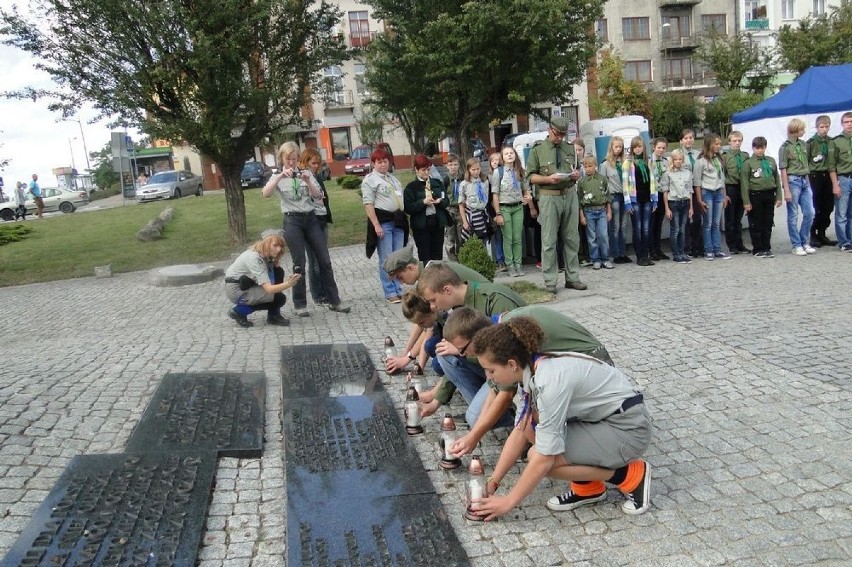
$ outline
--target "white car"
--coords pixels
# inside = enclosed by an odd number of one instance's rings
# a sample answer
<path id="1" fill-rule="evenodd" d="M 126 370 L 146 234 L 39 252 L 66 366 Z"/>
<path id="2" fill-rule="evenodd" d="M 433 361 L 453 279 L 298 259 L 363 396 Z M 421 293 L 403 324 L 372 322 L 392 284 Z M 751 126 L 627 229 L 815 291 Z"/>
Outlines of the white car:
<path id="1" fill-rule="evenodd" d="M 184 170 L 170 170 L 156 173 L 149 178 L 147 184 L 137 188 L 136 193 L 137 201 L 142 202 L 163 199 L 179 198 L 188 195 L 203 196 L 202 178 Z"/>
<path id="2" fill-rule="evenodd" d="M 44 205 L 44 212 L 60 211 L 64 213 L 71 213 L 75 211 L 78 206 L 89 204 L 89 197 L 87 192 L 53 187 L 42 187 L 41 189 Z M 12 221 L 15 217 L 15 210 L 17 207 L 17 202 L 15 200 L 0 203 L 0 218 L 6 221 Z M 35 215 L 37 210 L 32 192 L 27 191 L 25 204 L 28 215 Z"/>

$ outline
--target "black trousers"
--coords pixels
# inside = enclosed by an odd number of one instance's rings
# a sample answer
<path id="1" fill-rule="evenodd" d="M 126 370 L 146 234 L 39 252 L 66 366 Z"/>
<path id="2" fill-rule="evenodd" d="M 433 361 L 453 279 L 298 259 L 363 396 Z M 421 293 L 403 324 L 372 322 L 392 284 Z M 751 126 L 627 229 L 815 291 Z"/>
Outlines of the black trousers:
<path id="1" fill-rule="evenodd" d="M 435 215 L 430 215 L 426 217 L 426 224 L 425 228 L 419 229 L 413 229 L 413 236 L 417 250 L 418 258 L 424 265 L 432 260 L 443 260 L 443 246 L 445 231 L 441 228 Z"/>
<path id="2" fill-rule="evenodd" d="M 730 202 L 724 210 L 725 228 L 725 237 L 727 246 L 730 251 L 740 250 L 745 249 L 742 238 L 742 230 L 741 225 L 744 214 L 743 202 L 741 193 L 741 189 L 739 185 L 726 185 L 726 193 L 730 200 Z"/>
<path id="3" fill-rule="evenodd" d="M 824 235 L 825 231 L 831 226 L 830 216 L 834 209 L 834 199 L 832 183 L 828 172 L 814 172 L 809 175 L 809 180 L 813 193 L 813 203 L 815 210 L 815 215 L 812 227 L 812 233 L 820 234 Z"/>
<path id="4" fill-rule="evenodd" d="M 749 191 L 749 198 L 753 209 L 748 213 L 749 221 L 749 228 L 754 252 L 765 252 L 771 250 L 771 235 L 774 217 L 775 199 L 775 190 L 766 190 L 762 191 Z"/>
<path id="5" fill-rule="evenodd" d="M 665 209 L 663 193 L 658 191 L 657 209 L 652 214 L 650 233 L 650 251 L 653 253 L 661 253 L 661 238 L 662 228 L 665 218 Z"/>
<path id="6" fill-rule="evenodd" d="M 692 197 L 693 215 L 692 219 L 688 221 L 686 232 L 685 247 L 686 253 L 695 256 L 701 256 L 704 254 L 703 235 L 703 213 L 701 208 L 698 203 L 698 198 L 694 192 Z"/>

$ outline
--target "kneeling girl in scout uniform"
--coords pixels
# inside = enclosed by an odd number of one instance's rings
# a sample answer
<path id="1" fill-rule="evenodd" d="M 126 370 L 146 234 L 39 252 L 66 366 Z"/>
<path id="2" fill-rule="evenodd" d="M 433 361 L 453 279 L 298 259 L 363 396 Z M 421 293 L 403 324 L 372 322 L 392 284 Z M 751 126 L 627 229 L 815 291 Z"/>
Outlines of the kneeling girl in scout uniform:
<path id="1" fill-rule="evenodd" d="M 488 377 L 499 385 L 522 384 L 524 401 L 514 429 L 507 440 L 493 474 L 487 485 L 487 496 L 477 503 L 475 509 L 484 520 L 492 520 L 507 513 L 520 504 L 545 476 L 571 482 L 571 491 L 548 500 L 547 507 L 553 510 L 569 510 L 606 499 L 605 482 L 616 486 L 627 498 L 621 509 L 628 515 L 642 514 L 650 507 L 650 469 L 648 463 L 640 459 L 649 446 L 652 436 L 650 419 L 641 394 L 636 392 L 625 375 L 615 368 L 589 356 L 577 353 L 542 353 L 545 338 L 543 330 L 533 318 L 519 317 L 479 331 L 473 339 L 474 350 Z M 508 495 L 494 495 L 503 478 L 515 465 L 528 441 L 533 443 L 528 464 Z"/>
<path id="2" fill-rule="evenodd" d="M 286 297 L 283 292 L 292 287 L 299 281 L 301 274 L 293 274 L 284 281 L 284 271 L 279 265 L 285 251 L 285 240 L 278 234 L 268 236 L 254 243 L 249 249 L 242 253 L 226 271 L 225 284 L 225 292 L 228 299 L 235 304 L 228 312 L 228 316 L 234 320 L 242 328 L 252 327 L 253 323 L 248 320 L 247 316 L 257 310 L 267 310 L 267 324 L 289 326 L 289 320 L 282 316 L 280 310 L 286 302 Z"/>

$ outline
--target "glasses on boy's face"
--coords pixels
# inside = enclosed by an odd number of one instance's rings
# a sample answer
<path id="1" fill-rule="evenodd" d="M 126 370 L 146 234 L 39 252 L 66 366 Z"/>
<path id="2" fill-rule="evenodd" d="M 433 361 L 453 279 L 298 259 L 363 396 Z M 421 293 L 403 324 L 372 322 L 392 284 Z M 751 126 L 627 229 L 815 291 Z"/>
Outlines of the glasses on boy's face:
<path id="1" fill-rule="evenodd" d="M 465 356 L 465 354 L 472 342 L 472 340 L 466 343 L 463 348 L 459 349 L 459 356 Z"/>

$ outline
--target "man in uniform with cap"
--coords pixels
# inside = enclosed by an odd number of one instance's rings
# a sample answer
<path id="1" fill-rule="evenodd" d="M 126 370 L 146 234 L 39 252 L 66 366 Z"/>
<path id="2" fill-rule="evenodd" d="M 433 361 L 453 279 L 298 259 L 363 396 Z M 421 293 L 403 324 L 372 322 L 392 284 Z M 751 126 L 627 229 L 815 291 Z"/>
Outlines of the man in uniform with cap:
<path id="1" fill-rule="evenodd" d="M 558 116 L 551 119 L 547 138 L 536 143 L 531 150 L 526 165 L 526 176 L 529 184 L 538 186 L 539 212 L 538 219 L 542 229 L 542 266 L 545 288 L 555 294 L 558 277 L 557 248 L 557 236 L 561 230 L 565 269 L 565 288 L 583 290 L 588 288 L 579 278 L 579 203 L 575 185 L 580 176 L 580 171 L 573 168 L 576 162 L 574 146 L 564 140 L 569 126 L 566 118 Z"/>

